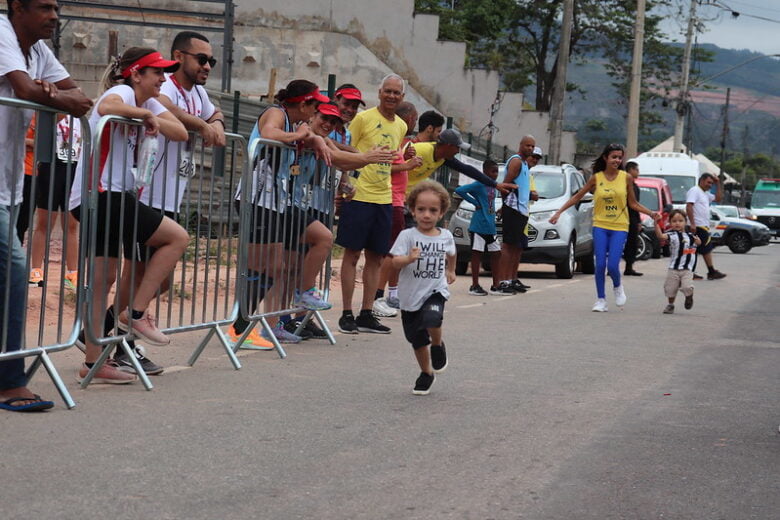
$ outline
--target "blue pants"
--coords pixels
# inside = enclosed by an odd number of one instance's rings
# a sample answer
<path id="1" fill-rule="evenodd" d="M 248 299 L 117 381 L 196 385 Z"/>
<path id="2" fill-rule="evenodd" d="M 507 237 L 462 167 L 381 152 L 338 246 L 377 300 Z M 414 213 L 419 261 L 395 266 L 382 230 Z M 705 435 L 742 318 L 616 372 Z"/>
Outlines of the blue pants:
<path id="1" fill-rule="evenodd" d="M 16 233 L 16 222 L 19 206 L 0 206 L 0 352 L 15 351 L 21 348 L 28 279 L 26 267 L 26 254 Z M 25 372 L 24 359 L 23 358 L 0 362 L 0 390 L 27 386 Z M 6 327 L 4 318 L 6 311 L 8 314 Z M 10 262 L 10 274 L 8 271 Z M 8 295 L 6 300 L 6 290 Z"/>
<path id="2" fill-rule="evenodd" d="M 595 280 L 598 298 L 605 298 L 605 271 L 608 272 L 613 282 L 613 286 L 617 287 L 621 285 L 620 269 L 620 261 L 622 256 L 625 243 L 628 235 L 628 231 L 619 231 L 609 230 L 594 226 L 592 229 L 595 259 Z"/>

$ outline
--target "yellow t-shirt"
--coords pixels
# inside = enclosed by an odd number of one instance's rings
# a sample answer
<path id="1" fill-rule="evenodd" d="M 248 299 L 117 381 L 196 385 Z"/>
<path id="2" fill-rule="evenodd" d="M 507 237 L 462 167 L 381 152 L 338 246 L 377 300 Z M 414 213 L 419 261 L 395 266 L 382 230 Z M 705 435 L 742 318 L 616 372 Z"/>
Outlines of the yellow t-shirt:
<path id="1" fill-rule="evenodd" d="M 388 120 L 374 107 L 356 115 L 349 127 L 352 138 L 352 146 L 361 152 L 366 152 L 377 146 L 385 146 L 391 150 L 398 150 L 401 142 L 407 131 L 407 125 L 401 118 L 395 117 L 393 121 Z M 359 170 L 360 174 L 355 184 L 356 192 L 353 200 L 378 204 L 392 204 L 391 177 L 391 163 L 385 163 L 368 165 Z"/>
<path id="2" fill-rule="evenodd" d="M 407 195 L 415 185 L 431 176 L 444 162 L 444 159 L 434 160 L 435 142 L 421 142 L 412 144 L 418 157 L 422 158 L 422 165 L 408 172 L 408 182 L 406 191 Z"/>
<path id="3" fill-rule="evenodd" d="M 627 172 L 620 170 L 614 180 L 608 181 L 602 171 L 595 174 L 596 180 L 596 187 L 594 195 L 593 226 L 616 231 L 628 231 L 629 221 L 627 206 Z"/>

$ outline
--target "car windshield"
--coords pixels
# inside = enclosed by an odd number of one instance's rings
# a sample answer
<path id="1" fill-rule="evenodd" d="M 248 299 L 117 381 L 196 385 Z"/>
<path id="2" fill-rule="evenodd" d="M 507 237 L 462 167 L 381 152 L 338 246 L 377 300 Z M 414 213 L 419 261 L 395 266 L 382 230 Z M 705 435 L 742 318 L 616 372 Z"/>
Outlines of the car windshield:
<path id="1" fill-rule="evenodd" d="M 669 175 L 654 175 L 642 174 L 645 176 L 660 178 L 665 180 L 671 189 L 673 203 L 683 204 L 685 203 L 688 190 L 695 185 L 695 178 L 691 176 Z"/>
<path id="2" fill-rule="evenodd" d="M 718 206 L 717 210 L 718 209 L 724 216 L 729 217 L 738 218 L 739 214 L 738 210 L 736 206 Z"/>
<path id="3" fill-rule="evenodd" d="M 539 172 L 534 175 L 536 190 L 540 198 L 556 198 L 562 196 L 565 192 L 565 187 L 564 176 L 562 173 L 544 172 Z"/>
<path id="4" fill-rule="evenodd" d="M 776 191 L 755 191 L 752 196 L 751 205 L 752 208 L 775 208 L 780 207 L 780 190 Z"/>
<path id="5" fill-rule="evenodd" d="M 658 211 L 659 209 L 658 191 L 655 188 L 639 186 L 640 192 L 639 202 L 644 206 L 653 211 Z"/>

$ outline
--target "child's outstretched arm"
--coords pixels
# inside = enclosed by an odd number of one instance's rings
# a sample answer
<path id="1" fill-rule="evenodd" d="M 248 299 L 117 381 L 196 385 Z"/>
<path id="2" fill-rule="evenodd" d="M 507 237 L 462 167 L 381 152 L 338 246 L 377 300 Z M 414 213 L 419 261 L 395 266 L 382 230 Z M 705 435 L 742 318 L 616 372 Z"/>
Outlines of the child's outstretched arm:
<path id="1" fill-rule="evenodd" d="M 453 284 L 456 280 L 455 266 L 456 264 L 456 255 L 447 255 L 446 260 L 446 277 L 448 284 Z"/>
<path id="2" fill-rule="evenodd" d="M 657 238 L 662 240 L 666 240 L 668 239 L 668 235 L 661 230 L 660 225 L 658 220 L 656 220 L 655 223 L 655 234 Z"/>
<path id="3" fill-rule="evenodd" d="M 392 261 L 393 267 L 397 269 L 401 269 L 406 266 L 416 261 L 420 258 L 420 254 L 421 250 L 417 247 L 413 247 L 408 255 L 393 256 Z"/>

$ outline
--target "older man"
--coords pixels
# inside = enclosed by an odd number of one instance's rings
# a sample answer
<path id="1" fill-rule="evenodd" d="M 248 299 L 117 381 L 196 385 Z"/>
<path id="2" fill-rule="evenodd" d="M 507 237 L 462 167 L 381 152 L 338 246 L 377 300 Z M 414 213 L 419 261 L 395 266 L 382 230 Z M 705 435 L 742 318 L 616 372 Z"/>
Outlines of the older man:
<path id="1" fill-rule="evenodd" d="M 726 275 L 714 268 L 712 256 L 713 245 L 709 231 L 710 203 L 715 202 L 720 202 L 723 194 L 722 187 L 716 176 L 705 172 L 699 179 L 699 183 L 688 191 L 686 197 L 686 210 L 690 226 L 690 230 L 700 238 L 701 243 L 696 252 L 704 258 L 708 270 L 707 279 L 712 280 L 723 279 Z M 717 186 L 716 195 L 710 192 L 713 185 Z M 702 279 L 702 277 L 694 273 L 694 279 Z"/>
<path id="2" fill-rule="evenodd" d="M 341 271 L 341 282 L 343 301 L 343 314 L 339 321 L 339 330 L 344 333 L 354 334 L 359 332 L 378 333 L 390 333 L 390 329 L 379 322 L 372 312 L 372 306 L 378 283 L 379 271 L 382 258 L 389 252 L 392 216 L 391 163 L 369 165 L 360 170 L 352 200 L 343 204 L 337 234 L 336 243 L 345 248 Z M 404 100 L 405 82 L 399 75 L 391 74 L 383 78 L 378 95 L 380 105 L 357 114 L 351 123 L 352 145 L 362 153 L 377 147 L 384 147 L 397 151 L 407 131 L 407 125 L 396 113 L 397 106 Z M 357 263 L 363 250 L 365 254 L 365 264 L 363 272 L 363 294 L 360 314 L 355 318 L 352 308 Z"/>
<path id="3" fill-rule="evenodd" d="M 51 106 L 79 117 L 88 111 L 92 103 L 77 87 L 65 69 L 42 40 L 51 38 L 58 21 L 58 5 L 56 0 L 9 0 L 8 16 L 0 16 L 0 97 L 17 98 Z M 11 352 L 21 348 L 27 279 L 25 253 L 15 232 L 15 221 L 21 201 L 24 172 L 25 132 L 32 116 L 31 112 L 0 105 L 0 148 L 4 151 L 0 175 L 0 317 L 0 335 L 4 340 L 1 351 Z M 28 389 L 23 358 L 0 362 L 0 409 L 25 412 L 45 410 L 53 406 L 52 402 L 43 400 Z"/>

